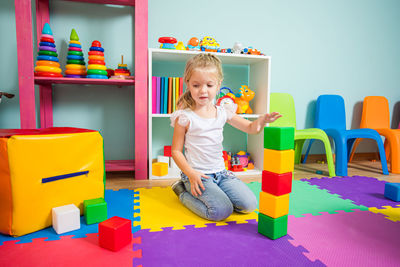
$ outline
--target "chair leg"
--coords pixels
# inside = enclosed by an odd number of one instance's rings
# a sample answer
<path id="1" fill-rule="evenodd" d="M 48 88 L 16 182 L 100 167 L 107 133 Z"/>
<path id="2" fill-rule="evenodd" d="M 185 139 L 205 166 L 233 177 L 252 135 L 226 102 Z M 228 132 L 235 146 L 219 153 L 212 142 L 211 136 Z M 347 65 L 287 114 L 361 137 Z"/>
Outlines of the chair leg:
<path id="1" fill-rule="evenodd" d="M 302 163 L 305 164 L 309 153 L 311 148 L 311 146 L 314 141 L 314 139 L 310 139 L 310 141 L 306 152 Z"/>
<path id="2" fill-rule="evenodd" d="M 386 156 L 384 148 L 383 143 L 380 136 L 377 137 L 379 138 L 375 138 L 375 139 L 377 143 L 381 160 L 381 162 L 383 174 L 387 175 L 389 174 L 387 164 Z"/>
<path id="3" fill-rule="evenodd" d="M 355 151 L 357 147 L 361 141 L 361 138 L 357 138 L 354 143 L 352 149 L 352 150 L 349 157 L 349 161 L 350 163 L 353 159 L 355 152 Z"/>
<path id="4" fill-rule="evenodd" d="M 388 162 L 391 160 L 390 154 L 391 150 L 389 143 L 387 138 L 385 138 L 384 145 L 385 152 L 386 154 L 386 158 Z"/>
<path id="5" fill-rule="evenodd" d="M 330 143 L 329 138 L 325 139 L 321 139 L 321 140 L 324 144 L 327 161 L 329 173 L 329 176 L 332 177 L 336 176 L 335 170 L 335 166 L 333 160 L 332 151 Z"/>
<path id="6" fill-rule="evenodd" d="M 390 146 L 390 160 L 391 172 L 395 174 L 399 174 L 400 172 L 400 137 L 396 135 L 396 139 L 391 139 L 388 145 L 389 148 Z"/>
<path id="7" fill-rule="evenodd" d="M 338 176 L 347 176 L 348 172 L 347 167 L 347 141 L 346 139 L 342 137 L 337 137 L 339 138 L 335 138 L 335 150 L 336 160 L 335 164 L 336 168 L 335 168 L 337 177 Z"/>
<path id="8" fill-rule="evenodd" d="M 294 148 L 295 152 L 295 159 L 294 163 L 296 164 L 300 164 L 301 163 L 301 159 L 302 151 L 305 140 L 306 139 L 298 139 L 300 140 L 295 140 L 295 144 Z"/>
<path id="9" fill-rule="evenodd" d="M 350 154 L 352 150 L 353 145 L 356 139 L 357 138 L 351 138 L 347 140 L 347 157 L 349 160 Z"/>

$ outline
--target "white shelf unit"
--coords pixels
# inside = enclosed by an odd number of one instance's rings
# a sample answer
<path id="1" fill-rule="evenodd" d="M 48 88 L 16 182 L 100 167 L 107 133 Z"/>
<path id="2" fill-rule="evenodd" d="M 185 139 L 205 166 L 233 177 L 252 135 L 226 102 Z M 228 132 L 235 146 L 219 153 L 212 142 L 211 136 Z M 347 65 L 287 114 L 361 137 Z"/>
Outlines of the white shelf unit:
<path id="1" fill-rule="evenodd" d="M 149 166 L 149 179 L 175 179 L 180 177 L 180 171 L 169 168 L 168 176 L 152 176 L 152 161 L 162 154 L 153 153 L 153 149 L 159 146 L 159 152 L 162 148 L 160 144 L 155 144 L 154 135 L 159 135 L 161 130 L 164 138 L 167 136 L 170 140 L 168 146 L 172 141 L 173 128 L 169 126 L 170 118 L 170 114 L 152 114 L 152 76 L 154 76 L 153 63 L 158 62 L 165 64 L 171 63 L 172 64 L 178 63 L 182 65 L 181 75 L 183 75 L 183 68 L 186 61 L 193 56 L 204 52 L 196 51 L 187 51 L 150 48 L 148 64 L 149 68 L 148 91 L 149 108 L 148 113 L 149 117 L 148 122 L 149 146 L 148 150 Z M 223 66 L 240 66 L 246 70 L 247 82 L 250 89 L 256 92 L 256 97 L 249 103 L 254 113 L 254 114 L 239 115 L 249 119 L 255 119 L 261 114 L 267 113 L 269 108 L 271 58 L 268 56 L 262 56 L 235 54 L 217 53 L 213 53 L 221 59 Z M 234 172 L 239 177 L 252 176 L 261 174 L 263 167 L 263 131 L 259 134 L 255 135 L 245 135 L 245 139 L 241 140 L 245 146 L 245 150 L 249 153 L 254 161 L 255 169 L 244 172 Z M 167 70 L 165 70 L 164 76 L 171 76 Z M 225 82 L 230 83 L 227 79 Z"/>

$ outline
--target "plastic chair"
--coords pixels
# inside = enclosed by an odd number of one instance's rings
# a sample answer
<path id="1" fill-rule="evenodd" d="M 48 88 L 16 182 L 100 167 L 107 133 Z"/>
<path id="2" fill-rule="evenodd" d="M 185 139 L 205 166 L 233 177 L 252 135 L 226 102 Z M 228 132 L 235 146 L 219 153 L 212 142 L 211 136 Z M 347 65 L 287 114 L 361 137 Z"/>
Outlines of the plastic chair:
<path id="1" fill-rule="evenodd" d="M 362 116 L 360 126 L 360 128 L 370 128 L 375 130 L 381 135 L 385 137 L 385 141 L 384 145 L 386 152 L 386 156 L 390 163 L 390 171 L 397 174 L 400 173 L 400 129 L 390 129 L 390 116 L 389 105 L 388 101 L 385 97 L 381 96 L 368 96 L 364 98 Z M 352 160 L 356 148 L 362 139 L 357 139 L 354 144 L 353 149 L 350 156 L 350 161 Z"/>
<path id="2" fill-rule="evenodd" d="M 346 130 L 346 125 L 345 104 L 343 98 L 338 95 L 322 95 L 318 97 L 317 102 L 315 118 L 315 127 L 319 128 L 325 131 L 328 136 L 332 137 L 335 143 L 335 151 L 336 157 L 335 168 L 337 176 L 347 176 L 347 167 L 348 155 L 349 155 L 353 144 L 356 138 L 365 138 L 374 139 L 377 143 L 381 160 L 383 174 L 388 175 L 388 171 L 386 157 L 383 143 L 379 134 L 376 130 L 364 128 L 362 129 L 358 129 Z M 312 144 L 310 141 L 309 149 Z"/>
<path id="3" fill-rule="evenodd" d="M 335 176 L 335 171 L 332 154 L 331 146 L 328 137 L 325 132 L 320 129 L 314 128 L 305 129 L 299 130 L 296 129 L 296 121 L 295 106 L 293 98 L 290 94 L 286 93 L 270 93 L 270 111 L 280 112 L 283 116 L 275 122 L 270 124 L 270 126 L 279 127 L 295 127 L 295 163 L 299 165 L 301 158 L 302 150 L 305 140 L 310 139 L 315 139 L 320 140 L 324 143 L 329 173 L 329 176 Z"/>

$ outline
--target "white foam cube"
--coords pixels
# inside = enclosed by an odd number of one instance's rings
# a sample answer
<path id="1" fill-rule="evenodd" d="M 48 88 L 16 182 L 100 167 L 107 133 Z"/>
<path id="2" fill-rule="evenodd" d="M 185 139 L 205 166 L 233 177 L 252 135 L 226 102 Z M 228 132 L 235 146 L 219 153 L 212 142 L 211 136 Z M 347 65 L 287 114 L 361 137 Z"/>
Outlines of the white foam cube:
<path id="1" fill-rule="evenodd" d="M 70 205 L 61 206 L 53 208 L 52 209 L 52 222 L 54 230 L 59 234 L 75 230 L 80 229 L 80 211 L 78 207 L 77 207 L 73 204 L 68 204 Z"/>
<path id="2" fill-rule="evenodd" d="M 158 156 L 157 159 L 158 162 L 161 162 L 169 164 L 170 158 L 171 157 L 163 156 Z"/>
<path id="3" fill-rule="evenodd" d="M 173 169 L 179 169 L 179 168 L 171 156 L 170 159 L 170 167 Z"/>

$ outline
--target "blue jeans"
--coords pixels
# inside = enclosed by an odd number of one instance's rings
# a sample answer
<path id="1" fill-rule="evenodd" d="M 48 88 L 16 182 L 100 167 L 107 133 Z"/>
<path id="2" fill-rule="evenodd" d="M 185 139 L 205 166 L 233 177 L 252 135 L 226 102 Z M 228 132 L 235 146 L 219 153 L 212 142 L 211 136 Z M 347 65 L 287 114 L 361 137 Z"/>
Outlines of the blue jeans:
<path id="1" fill-rule="evenodd" d="M 191 194 L 190 182 L 187 176 L 183 173 L 181 173 L 181 179 L 184 183 L 186 191 L 180 194 L 179 198 L 183 205 L 196 214 L 201 217 L 213 221 L 218 221 L 223 220 L 230 216 L 234 210 L 241 213 L 249 213 L 253 211 L 257 208 L 257 200 L 253 192 L 239 179 L 231 172 L 225 170 L 220 172 L 209 174 L 205 174 L 212 178 L 201 178 L 203 184 L 205 189 L 199 197 L 196 197 Z"/>

